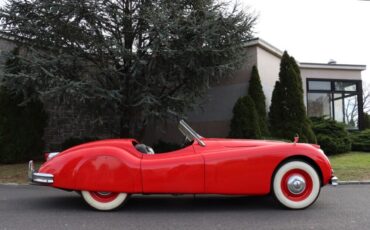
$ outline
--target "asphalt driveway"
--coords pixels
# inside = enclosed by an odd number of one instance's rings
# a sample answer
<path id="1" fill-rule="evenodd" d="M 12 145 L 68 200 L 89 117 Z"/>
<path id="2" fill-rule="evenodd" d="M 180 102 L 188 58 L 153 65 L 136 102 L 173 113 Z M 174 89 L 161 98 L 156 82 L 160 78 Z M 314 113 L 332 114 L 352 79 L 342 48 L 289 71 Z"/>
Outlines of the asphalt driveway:
<path id="1" fill-rule="evenodd" d="M 229 197 L 195 196 L 133 196 L 122 209 L 112 212 L 100 212 L 90 209 L 75 192 L 66 192 L 46 187 L 23 185 L 0 185 L 0 230 L 23 229 L 49 229 L 53 230 L 64 229 L 148 229 L 155 230 L 174 229 L 178 230 L 185 229 L 315 229 L 370 229 L 370 185 L 344 185 L 337 187 L 324 187 L 316 203 L 308 209 L 300 211 L 281 210 L 269 197 Z"/>

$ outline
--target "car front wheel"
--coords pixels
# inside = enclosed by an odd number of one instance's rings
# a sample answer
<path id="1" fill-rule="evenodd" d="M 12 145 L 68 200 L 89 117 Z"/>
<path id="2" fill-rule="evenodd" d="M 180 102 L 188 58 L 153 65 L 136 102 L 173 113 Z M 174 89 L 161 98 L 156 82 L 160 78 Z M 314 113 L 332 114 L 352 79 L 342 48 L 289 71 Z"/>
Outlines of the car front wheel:
<path id="1" fill-rule="evenodd" d="M 272 182 L 273 189 L 273 193 L 277 201 L 282 205 L 287 208 L 292 209 L 303 209 L 308 207 L 315 202 L 319 195 L 321 187 L 320 183 L 320 179 L 318 174 L 316 170 L 309 164 L 305 162 L 301 161 L 291 161 L 282 165 L 276 172 Z"/>
<path id="2" fill-rule="evenodd" d="M 103 192 L 87 191 L 81 191 L 81 194 L 84 200 L 92 207 L 98 210 L 104 211 L 108 211 L 113 210 L 117 208 L 124 203 L 127 198 L 128 198 L 128 194 L 126 193 Z"/>

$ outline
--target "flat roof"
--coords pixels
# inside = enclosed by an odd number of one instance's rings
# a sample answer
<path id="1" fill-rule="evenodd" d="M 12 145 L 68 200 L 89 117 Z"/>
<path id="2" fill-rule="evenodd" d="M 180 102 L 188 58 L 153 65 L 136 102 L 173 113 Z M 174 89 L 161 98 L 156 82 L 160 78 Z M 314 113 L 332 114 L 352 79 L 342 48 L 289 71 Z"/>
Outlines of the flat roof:
<path id="1" fill-rule="evenodd" d="M 343 70 L 354 70 L 361 71 L 366 70 L 366 65 L 348 64 L 338 64 L 320 63 L 316 63 L 303 62 L 299 63 L 300 68 L 309 69 L 324 69 Z"/>
<path id="2" fill-rule="evenodd" d="M 361 71 L 366 70 L 366 65 L 348 64 L 321 63 L 299 62 L 297 60 L 297 64 L 301 67 L 299 68 L 308 69 L 322 69 L 343 70 L 352 70 Z M 257 37 L 252 39 L 246 43 L 246 46 L 249 47 L 253 46 L 257 46 L 265 50 L 270 53 L 279 58 L 281 58 L 284 52 L 269 43 L 262 39 Z"/>
<path id="3" fill-rule="evenodd" d="M 246 44 L 247 47 L 254 46 L 258 46 L 269 52 L 274 55 L 280 58 L 283 56 L 283 51 L 282 51 L 269 43 L 262 39 L 257 37 L 258 38 L 254 38 L 248 41 Z"/>

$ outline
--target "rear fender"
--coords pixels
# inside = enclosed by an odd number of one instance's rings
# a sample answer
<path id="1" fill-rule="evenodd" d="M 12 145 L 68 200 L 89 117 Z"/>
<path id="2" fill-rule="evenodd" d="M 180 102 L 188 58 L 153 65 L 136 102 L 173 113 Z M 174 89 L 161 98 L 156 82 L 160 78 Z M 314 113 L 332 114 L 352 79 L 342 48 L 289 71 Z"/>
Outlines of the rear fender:
<path id="1" fill-rule="evenodd" d="M 53 159 L 50 163 L 45 165 L 45 171 L 53 171 L 54 177 L 55 178 L 53 186 L 66 189 L 97 191 L 122 192 L 134 193 L 142 192 L 142 188 L 140 168 L 140 161 L 141 159 L 120 148 L 112 147 L 96 147 L 92 148 L 86 148 L 77 150 Z M 52 165 L 64 165 L 61 167 L 52 167 Z"/>

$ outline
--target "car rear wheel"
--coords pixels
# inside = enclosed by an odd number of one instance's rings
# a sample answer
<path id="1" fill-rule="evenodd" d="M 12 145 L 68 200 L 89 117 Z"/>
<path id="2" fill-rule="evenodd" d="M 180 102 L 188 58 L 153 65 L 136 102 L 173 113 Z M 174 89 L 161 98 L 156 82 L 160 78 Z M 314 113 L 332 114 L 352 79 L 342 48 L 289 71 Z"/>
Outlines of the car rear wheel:
<path id="1" fill-rule="evenodd" d="M 273 193 L 277 201 L 282 205 L 287 208 L 292 209 L 303 209 L 308 207 L 314 203 L 318 197 L 321 189 L 320 180 L 319 176 L 316 170 L 309 164 L 305 162 L 301 161 L 291 161 L 282 165 L 276 172 L 274 176 L 272 185 L 273 187 Z"/>
<path id="2" fill-rule="evenodd" d="M 128 198 L 128 194 L 126 193 L 103 192 L 89 191 L 81 191 L 82 196 L 86 202 L 87 203 L 92 207 L 98 210 L 105 211 L 113 210 L 117 208 L 124 203 L 127 198 Z"/>

